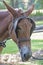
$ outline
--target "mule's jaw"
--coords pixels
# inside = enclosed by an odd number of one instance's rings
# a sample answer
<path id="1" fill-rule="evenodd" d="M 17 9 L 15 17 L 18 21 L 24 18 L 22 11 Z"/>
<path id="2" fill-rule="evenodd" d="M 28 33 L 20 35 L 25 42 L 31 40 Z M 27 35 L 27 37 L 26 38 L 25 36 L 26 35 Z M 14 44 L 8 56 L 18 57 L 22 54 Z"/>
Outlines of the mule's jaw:
<path id="1" fill-rule="evenodd" d="M 19 50 L 21 50 L 20 53 L 21 53 L 21 57 L 23 62 L 28 61 L 28 60 L 32 55 L 32 53 L 29 47 L 25 46 L 24 46 Z"/>

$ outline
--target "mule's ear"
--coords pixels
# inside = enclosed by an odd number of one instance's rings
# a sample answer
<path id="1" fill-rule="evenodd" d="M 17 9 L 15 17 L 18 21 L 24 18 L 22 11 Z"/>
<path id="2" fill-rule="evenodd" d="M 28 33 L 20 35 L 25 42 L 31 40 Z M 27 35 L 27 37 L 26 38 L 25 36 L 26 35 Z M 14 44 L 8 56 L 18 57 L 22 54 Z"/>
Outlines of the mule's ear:
<path id="1" fill-rule="evenodd" d="M 7 8 L 10 13 L 14 16 L 18 15 L 17 14 L 16 10 L 14 10 L 14 8 L 10 6 L 4 1 L 3 2 Z"/>
<path id="2" fill-rule="evenodd" d="M 32 12 L 34 9 L 34 3 L 24 14 L 25 16 L 29 16 Z"/>

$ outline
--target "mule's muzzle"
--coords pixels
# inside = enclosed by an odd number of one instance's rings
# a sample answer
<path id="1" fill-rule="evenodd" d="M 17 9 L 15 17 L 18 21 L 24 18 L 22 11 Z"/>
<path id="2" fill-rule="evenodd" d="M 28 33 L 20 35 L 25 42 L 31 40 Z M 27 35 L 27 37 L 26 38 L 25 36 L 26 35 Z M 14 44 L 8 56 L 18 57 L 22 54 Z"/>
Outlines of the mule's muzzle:
<path id="1" fill-rule="evenodd" d="M 25 47 L 22 47 L 20 53 L 21 53 L 21 57 L 23 62 L 28 61 L 28 59 L 32 56 L 32 52 L 31 52 L 30 48 L 27 47 L 27 46 L 23 46 Z"/>

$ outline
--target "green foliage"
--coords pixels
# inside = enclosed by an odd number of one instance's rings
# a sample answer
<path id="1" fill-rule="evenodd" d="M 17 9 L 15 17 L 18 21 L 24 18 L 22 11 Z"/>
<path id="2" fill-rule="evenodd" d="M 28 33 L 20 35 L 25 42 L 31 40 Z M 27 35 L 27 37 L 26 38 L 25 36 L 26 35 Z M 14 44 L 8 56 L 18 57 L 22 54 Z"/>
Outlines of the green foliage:
<path id="1" fill-rule="evenodd" d="M 41 5 L 41 8 L 43 8 L 43 0 L 38 0 Z"/>
<path id="2" fill-rule="evenodd" d="M 3 3 L 1 1 L 0 3 L 0 9 L 5 9 L 5 7 Z"/>
<path id="3" fill-rule="evenodd" d="M 31 16 L 43 16 L 43 13 L 39 12 L 37 12 L 30 15 Z"/>
<path id="4" fill-rule="evenodd" d="M 6 8 L 3 2 L 0 2 L 0 9 L 6 9 Z M 4 0 L 9 4 L 10 4 L 10 0 L 6 0 L 8 1 Z"/>
<path id="5" fill-rule="evenodd" d="M 29 0 L 29 1 L 32 3 L 30 4 L 35 3 L 35 9 L 43 9 L 43 0 Z M 31 1 L 32 1 L 33 2 L 31 2 Z"/>
<path id="6" fill-rule="evenodd" d="M 13 7 L 18 7 L 19 8 L 22 7 L 24 9 L 29 6 L 28 5 L 26 7 L 25 4 L 19 2 L 23 2 L 22 0 L 5 0 L 8 4 L 12 5 Z M 36 4 L 35 4 L 35 9 L 43 9 L 43 0 L 37 0 Z M 2 2 L 0 2 L 0 9 L 5 9 L 5 7 L 4 4 Z M 28 0 L 28 3 L 27 4 L 30 4 L 29 1 L 31 2 L 31 4 L 34 3 L 36 0 Z M 18 1 L 18 5 L 15 6 L 16 1 Z M 14 5 L 14 6 L 13 5 Z"/>

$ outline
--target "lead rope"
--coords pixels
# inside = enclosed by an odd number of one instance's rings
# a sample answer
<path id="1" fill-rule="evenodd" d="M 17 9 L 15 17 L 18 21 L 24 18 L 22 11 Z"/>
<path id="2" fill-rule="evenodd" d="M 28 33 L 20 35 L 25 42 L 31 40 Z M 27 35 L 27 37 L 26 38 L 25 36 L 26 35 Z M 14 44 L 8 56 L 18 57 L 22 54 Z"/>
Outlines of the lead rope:
<path id="1" fill-rule="evenodd" d="M 39 60 L 43 60 L 43 50 L 38 50 L 40 51 L 36 51 L 34 54 L 33 52 L 32 59 Z"/>
<path id="2" fill-rule="evenodd" d="M 32 59 L 37 60 L 43 60 L 43 58 L 38 58 L 37 56 L 37 58 L 33 56 L 32 55 Z"/>

